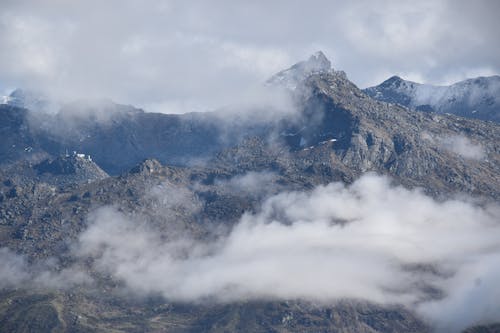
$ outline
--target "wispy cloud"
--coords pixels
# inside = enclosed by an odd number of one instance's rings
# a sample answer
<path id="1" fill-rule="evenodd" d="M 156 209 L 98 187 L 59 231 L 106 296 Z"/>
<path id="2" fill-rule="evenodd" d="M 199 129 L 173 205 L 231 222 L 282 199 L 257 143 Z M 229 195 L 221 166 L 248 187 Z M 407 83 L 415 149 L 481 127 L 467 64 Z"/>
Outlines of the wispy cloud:
<path id="1" fill-rule="evenodd" d="M 500 272 L 493 263 L 500 257 L 500 208 L 494 204 L 479 206 L 471 201 L 453 200 L 439 202 L 418 191 L 391 185 L 389 179 L 368 174 L 349 187 L 338 183 L 321 186 L 310 192 L 284 192 L 266 200 L 258 214 L 245 214 L 229 234 L 216 242 L 199 242 L 185 234 L 167 242 L 156 230 L 109 207 L 100 209 L 91 216 L 89 228 L 80 237 L 78 255 L 95 257 L 95 267 L 123 281 L 131 290 L 141 293 L 160 293 L 168 299 L 187 301 L 215 300 L 224 302 L 245 299 L 307 299 L 326 302 L 347 298 L 362 299 L 379 303 L 401 303 L 419 310 L 421 314 L 445 330 L 462 328 L 477 322 L 500 319 L 497 282 Z M 443 299 L 425 292 L 430 286 L 442 291 Z M 469 312 L 470 300 L 474 301 L 475 310 Z"/>
<path id="2" fill-rule="evenodd" d="M 452 153 L 459 155 L 464 158 L 469 159 L 480 160 L 486 157 L 486 153 L 484 147 L 479 143 L 472 142 L 470 139 L 465 136 L 461 135 L 454 135 L 440 136 L 432 135 L 428 133 L 423 133 L 422 138 L 431 142 L 441 149 L 445 150 Z"/>
<path id="3" fill-rule="evenodd" d="M 81 268 L 76 266 L 60 269 L 53 257 L 30 265 L 28 261 L 24 256 L 16 253 L 7 248 L 3 247 L 0 250 L 0 261 L 2 264 L 0 267 L 0 288 L 39 288 L 64 289 L 72 287 L 76 285 L 91 284 L 92 280 L 88 274 Z"/>

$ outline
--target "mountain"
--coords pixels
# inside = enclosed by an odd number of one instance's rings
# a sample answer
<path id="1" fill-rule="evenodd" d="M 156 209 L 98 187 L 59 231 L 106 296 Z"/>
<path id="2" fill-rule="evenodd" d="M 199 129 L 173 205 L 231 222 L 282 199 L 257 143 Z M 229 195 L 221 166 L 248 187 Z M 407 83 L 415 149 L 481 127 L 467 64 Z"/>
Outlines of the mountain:
<path id="1" fill-rule="evenodd" d="M 31 90 L 21 89 L 18 88 L 13 91 L 7 96 L 4 97 L 3 104 L 24 108 L 36 111 L 46 112 L 52 112 L 52 113 L 57 111 L 58 105 L 41 92 Z"/>
<path id="2" fill-rule="evenodd" d="M 500 76 L 480 77 L 472 79 L 468 79 L 448 86 L 438 86 L 416 83 L 411 81 L 407 81 L 397 76 L 393 76 L 379 85 L 365 89 L 364 92 L 373 98 L 386 102 L 399 104 L 408 107 L 423 111 L 429 111 L 444 114 L 448 113 L 464 117 L 500 122 Z"/>
<path id="3" fill-rule="evenodd" d="M 293 152 L 298 168 L 302 173 L 308 170 L 320 170 L 326 175 L 338 175 L 343 169 L 354 178 L 368 171 L 389 174 L 409 186 L 420 186 L 434 193 L 448 193 L 453 190 L 498 197 L 499 193 L 499 185 L 497 181 L 491 182 L 499 172 L 499 147 L 496 139 L 500 137 L 499 128 L 496 124 L 462 118 L 450 115 L 440 115 L 416 112 L 396 105 L 379 102 L 366 95 L 341 73 L 322 72 L 305 78 L 299 89 L 303 92 L 300 98 L 302 111 L 298 119 L 286 123 L 282 138 Z M 255 164 L 254 156 L 240 157 L 225 161 L 225 165 L 234 165 L 245 170 L 244 160 Z M 269 161 L 280 161 L 271 148 Z M 322 182 L 327 182 L 332 180 L 325 176 Z M 243 147 L 240 152 L 247 150 Z"/>
<path id="4" fill-rule="evenodd" d="M 307 60 L 297 63 L 289 68 L 279 72 L 267 80 L 266 83 L 272 85 L 278 85 L 291 90 L 294 90 L 301 81 L 306 77 L 315 73 L 326 72 L 332 70 L 330 62 L 323 52 L 319 51 L 309 57 Z"/>
<path id="5" fill-rule="evenodd" d="M 304 297 L 279 298 L 246 294 L 240 299 L 223 298 L 238 290 L 238 284 L 224 284 L 224 273 L 240 275 L 240 253 L 248 263 L 271 260 L 272 245 L 284 241 L 281 237 L 270 245 L 263 241 L 266 236 L 281 236 L 279 226 L 299 227 L 307 224 L 309 216 L 335 209 L 326 201 L 301 215 L 295 226 L 289 215 L 306 207 L 314 194 L 323 193 L 334 181 L 335 197 L 344 198 L 352 185 L 356 201 L 363 197 L 358 180 L 367 174 L 388 175 L 397 186 L 398 205 L 412 206 L 404 215 L 414 215 L 436 204 L 442 219 L 446 210 L 461 212 L 460 196 L 471 196 L 479 203 L 466 213 L 484 212 L 484 217 L 496 213 L 492 204 L 500 199 L 500 127 L 495 123 L 444 114 L 419 112 L 373 99 L 349 80 L 344 72 L 332 70 L 324 54 L 318 53 L 271 78 L 267 83 L 289 89 L 295 110 L 264 119 L 253 119 L 259 110 L 251 110 L 251 117 L 221 111 L 175 115 L 148 113 L 134 107 L 107 102 L 91 103 L 81 101 L 66 105 L 62 112 L 49 115 L 10 105 L 0 106 L 0 158 L 0 257 L 6 264 L 0 270 L 0 327 L 13 332 L 106 332 L 164 331 L 181 332 L 432 332 L 433 326 L 408 302 L 381 303 L 346 297 L 334 302 L 312 301 Z M 410 260 L 403 265 L 404 278 L 418 277 L 410 287 L 419 291 L 416 305 L 442 299 L 450 291 L 435 282 L 454 278 L 448 263 Z M 346 229 L 357 220 L 354 212 L 381 206 L 383 224 L 392 208 L 385 205 L 386 196 L 377 183 L 368 183 L 368 189 L 379 201 L 351 205 L 347 216 L 321 220 L 321 224 Z M 299 239 L 291 249 L 278 249 L 283 258 L 305 272 L 310 287 L 325 282 L 301 263 Z M 252 230 L 252 218 L 270 213 L 264 232 L 253 238 L 227 238 L 235 231 Z M 384 224 L 356 243 L 355 253 L 361 252 L 373 240 L 381 239 L 376 252 L 385 248 L 381 236 L 395 231 Z M 357 263 L 354 255 L 352 270 L 362 277 L 374 275 L 382 261 Z M 168 276 L 179 275 L 172 294 L 188 295 L 186 300 L 159 292 L 151 286 L 168 284 Z M 225 267 L 213 254 L 233 244 L 238 255 L 226 257 Z M 244 281 L 259 286 L 264 271 L 250 271 Z M 466 256 L 477 239 L 471 236 L 460 256 L 471 262 L 476 253 Z M 404 237 L 395 240 L 411 247 L 412 229 L 402 225 Z M 218 295 L 205 294 L 204 284 L 223 283 Z M 248 245 L 265 244 L 256 258 L 247 254 Z M 407 291 L 390 286 L 388 294 L 405 296 Z M 469 328 L 470 332 L 489 331 L 499 325 Z M 310 252 L 319 253 L 325 245 L 319 238 Z M 292 205 L 280 212 L 279 200 L 291 200 Z M 199 291 L 203 296 L 191 302 L 189 296 Z M 482 282 L 477 278 L 469 284 L 481 289 Z M 125 264 L 115 271 L 108 269 L 123 260 Z M 397 265 L 397 255 L 390 255 L 391 267 Z M 281 292 L 281 281 L 268 287 Z M 496 230 L 490 225 L 489 233 L 494 239 Z M 453 233 L 461 231 L 455 220 Z M 344 273 L 339 265 L 334 277 Z M 317 234 L 305 234 L 306 238 L 316 239 Z M 158 273 L 151 280 L 144 277 L 151 273 Z M 286 278 L 292 282 L 296 277 L 289 273 Z M 425 200 L 411 201 L 425 194 Z M 425 233 L 425 223 L 417 230 Z M 130 283 L 140 288 L 128 290 Z M 475 235 L 472 226 L 467 233 Z"/>
<path id="6" fill-rule="evenodd" d="M 0 163 L 8 163 L 22 159 L 32 159 L 39 155 L 56 157 L 68 151 L 76 151 L 91 155 L 95 162 L 108 173 L 116 175 L 126 171 L 147 158 L 156 158 L 163 163 L 182 165 L 202 162 L 222 149 L 238 143 L 244 136 L 261 134 L 269 129 L 269 121 L 254 122 L 251 124 L 243 123 L 238 116 L 228 116 L 223 113 L 191 113 L 180 115 L 173 115 L 145 112 L 134 107 L 107 102 L 89 103 L 83 101 L 66 105 L 56 114 L 46 114 L 9 105 L 0 105 L 0 120 L 4 125 L 0 130 L 6 139 L 0 143 Z"/>

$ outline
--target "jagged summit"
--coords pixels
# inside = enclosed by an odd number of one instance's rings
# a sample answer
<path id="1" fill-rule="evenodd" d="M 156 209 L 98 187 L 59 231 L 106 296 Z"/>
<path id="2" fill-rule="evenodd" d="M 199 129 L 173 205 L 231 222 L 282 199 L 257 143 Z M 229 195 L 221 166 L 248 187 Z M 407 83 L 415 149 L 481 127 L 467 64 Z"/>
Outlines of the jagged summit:
<path id="1" fill-rule="evenodd" d="M 308 76 L 314 73 L 327 72 L 333 71 L 330 60 L 326 57 L 322 51 L 317 51 L 306 60 L 297 63 L 285 70 L 279 72 L 271 77 L 267 82 L 268 84 L 281 86 L 294 91 L 299 82 Z"/>
<path id="2" fill-rule="evenodd" d="M 326 57 L 322 51 L 317 51 L 309 57 L 307 61 L 300 62 L 292 67 L 292 68 L 296 66 L 298 67 L 302 67 L 305 71 L 313 72 L 322 71 L 327 71 L 331 69 L 331 63 L 327 57 Z"/>

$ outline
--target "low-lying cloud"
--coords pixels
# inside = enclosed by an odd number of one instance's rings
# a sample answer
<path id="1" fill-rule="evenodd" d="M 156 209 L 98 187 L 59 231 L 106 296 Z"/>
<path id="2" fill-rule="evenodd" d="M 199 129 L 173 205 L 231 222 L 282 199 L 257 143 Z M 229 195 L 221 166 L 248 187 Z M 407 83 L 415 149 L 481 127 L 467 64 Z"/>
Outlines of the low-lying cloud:
<path id="1" fill-rule="evenodd" d="M 238 192 L 248 195 L 265 195 L 267 191 L 273 190 L 273 182 L 276 180 L 277 176 L 275 173 L 267 171 L 261 171 L 259 172 L 251 171 L 244 174 L 235 176 L 226 181 L 220 180 L 216 182 L 216 185 L 227 188 L 227 189 Z"/>
<path id="2" fill-rule="evenodd" d="M 446 150 L 450 151 L 468 159 L 474 159 L 478 160 L 484 158 L 485 156 L 484 148 L 480 144 L 476 144 L 470 141 L 467 137 L 463 136 L 456 135 L 440 138 L 438 139 L 438 143 L 440 147 Z"/>
<path id="3" fill-rule="evenodd" d="M 401 303 L 414 308 L 444 331 L 452 331 L 483 321 L 500 320 L 499 288 L 500 270 L 494 264 L 500 257 L 500 209 L 496 203 L 482 206 L 462 200 L 437 201 L 418 191 L 391 185 L 389 179 L 374 175 L 366 175 L 349 187 L 336 183 L 318 187 L 311 192 L 287 192 L 272 197 L 265 201 L 259 214 L 245 214 L 229 234 L 216 242 L 203 243 L 186 236 L 168 240 L 145 223 L 130 218 L 110 207 L 101 208 L 92 215 L 89 228 L 81 235 L 77 255 L 95 258 L 95 267 L 121 280 L 132 290 L 139 293 L 160 293 L 170 300 L 194 302 L 210 300 L 225 302 L 246 299 L 309 299 L 324 303 L 347 298 L 362 299 L 383 304 Z M 428 294 L 429 286 L 443 293 Z"/>
<path id="4" fill-rule="evenodd" d="M 17 288 L 21 287 L 26 288 L 55 288 L 64 289 L 72 287 L 76 285 L 89 284 L 93 282 L 90 276 L 81 268 L 76 265 L 68 268 L 58 268 L 57 262 L 51 258 L 32 264 L 28 262 L 27 258 L 22 255 L 16 253 L 3 246 L 0 250 L 0 283 L 0 288 Z"/>
<path id="5" fill-rule="evenodd" d="M 434 136 L 428 133 L 425 133 L 422 135 L 423 139 L 427 140 L 434 144 L 439 148 L 458 155 L 464 158 L 468 159 L 479 160 L 484 159 L 486 155 L 484 147 L 481 144 L 472 142 L 470 139 L 465 136 L 461 135 L 438 136 Z"/>
<path id="6" fill-rule="evenodd" d="M 245 213 L 231 231 L 216 239 L 204 240 L 177 226 L 175 220 L 200 209 L 200 203 L 186 204 L 193 199 L 191 195 L 167 186 L 158 187 L 149 194 L 165 219 L 163 224 L 123 212 L 112 206 L 101 207 L 89 215 L 87 228 L 72 246 L 72 255 L 91 263 L 93 271 L 109 274 L 135 295 L 161 294 L 168 300 L 188 302 L 226 302 L 261 299 L 267 300 L 302 299 L 326 304 L 344 299 L 357 299 L 384 304 L 402 304 L 415 310 L 441 332 L 457 332 L 472 325 L 500 320 L 500 267 L 500 207 L 496 204 L 463 199 L 435 200 L 417 189 L 409 190 L 392 184 L 389 178 L 368 173 L 349 186 L 339 183 L 320 186 L 309 192 L 283 192 L 266 199 L 257 213 Z M 92 280 L 79 263 L 60 269 L 55 258 L 33 263 L 4 247 L 0 251 L 0 288 L 66 288 L 83 284 L 92 285 Z M 271 179 L 272 174 L 252 174 L 234 179 L 234 186 L 243 186 L 248 181 Z"/>

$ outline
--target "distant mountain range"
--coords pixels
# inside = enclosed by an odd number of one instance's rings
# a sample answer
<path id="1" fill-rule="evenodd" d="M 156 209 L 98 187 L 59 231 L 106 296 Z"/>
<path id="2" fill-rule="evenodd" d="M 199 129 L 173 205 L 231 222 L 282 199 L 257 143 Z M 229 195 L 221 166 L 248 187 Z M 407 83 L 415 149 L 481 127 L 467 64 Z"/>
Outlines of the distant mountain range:
<path id="1" fill-rule="evenodd" d="M 397 76 L 393 76 L 379 85 L 362 90 L 371 97 L 385 102 L 394 103 L 421 111 L 432 112 L 443 114 L 447 113 L 470 118 L 500 122 L 500 76 L 481 77 L 464 80 L 448 86 L 437 86 L 425 84 L 421 84 L 405 80 Z"/>
<path id="2" fill-rule="evenodd" d="M 464 204 L 459 199 L 441 205 L 444 199 L 467 195 L 491 203 L 500 200 L 500 126 L 494 122 L 460 117 L 437 105 L 458 105 L 459 98 L 475 101 L 464 115 L 490 114 L 477 107 L 494 92 L 495 78 L 465 81 L 439 98 L 430 96 L 444 87 L 427 87 L 393 78 L 376 87 L 363 91 L 350 81 L 344 72 L 334 70 L 323 53 L 319 52 L 270 78 L 266 84 L 285 89 L 293 103 L 292 110 L 284 114 L 263 106 L 239 113 L 222 111 L 171 115 L 145 112 L 134 107 L 105 101 L 81 101 L 65 105 L 59 113 L 36 112 L 36 103 L 27 103 L 27 95 L 19 91 L 0 108 L 0 246 L 27 257 L 26 262 L 49 262 L 45 277 L 57 276 L 61 282 L 74 266 L 85 271 L 94 281 L 92 288 L 80 283 L 75 288 L 59 289 L 0 288 L 0 327 L 13 332 L 106 332 L 170 331 L 177 332 L 386 332 L 432 332 L 430 325 L 406 304 L 387 305 L 355 299 L 342 300 L 333 304 L 313 303 L 300 299 L 285 300 L 265 297 L 261 300 L 212 303 L 209 295 L 198 303 L 180 302 L 153 293 L 145 286 L 146 296 L 134 298 L 132 293 L 123 292 L 124 281 L 97 264 L 106 246 L 99 247 L 81 257 L 75 255 L 74 245 L 89 226 L 99 207 L 114 207 L 118 213 L 104 216 L 110 224 L 119 213 L 126 217 L 92 237 L 130 244 L 132 251 L 123 256 L 137 257 L 142 266 L 162 259 L 165 253 L 157 252 L 143 260 L 142 253 L 133 251 L 157 239 L 151 235 L 135 243 L 135 235 L 150 225 L 159 229 L 161 244 L 183 232 L 204 245 L 224 236 L 241 218 L 259 212 L 269 196 L 283 194 L 287 201 L 295 198 L 294 190 L 304 194 L 307 202 L 312 189 L 324 190 L 328 183 L 338 182 L 337 192 L 345 193 L 345 189 L 367 173 L 389 176 L 398 187 L 401 203 L 412 197 L 427 195 L 421 205 L 412 206 L 415 212 L 437 202 L 439 208 L 454 209 Z M 400 266 L 405 278 L 416 273 L 421 279 L 411 286 L 422 292 L 417 302 L 442 299 L 449 290 L 442 290 L 435 281 L 451 278 L 453 272 L 439 267 L 441 262 L 398 261 L 393 255 L 390 266 Z M 324 219 L 322 225 L 339 225 L 340 230 L 355 222 L 349 213 L 346 218 Z M 288 224 L 286 212 L 276 211 L 269 226 Z M 180 248 L 178 257 L 172 257 L 172 265 L 192 255 Z M 145 270 L 132 265 L 131 270 L 139 283 Z M 407 293 L 396 286 L 383 291 L 394 296 Z M 182 272 L 196 276 L 197 265 L 184 267 Z M 489 332 L 499 325 L 472 329 L 466 332 Z M 385 229 L 372 231 L 370 238 L 393 232 Z M 134 236 L 125 240 L 114 238 L 124 231 Z M 152 283 L 163 283 L 165 279 L 161 270 Z M 229 293 L 238 287 L 228 283 L 221 291 Z M 378 195 L 379 183 L 369 184 L 370 191 Z M 216 273 L 216 260 L 205 265 Z M 140 219 L 139 227 L 127 225 L 135 218 Z M 369 239 L 359 238 L 360 251 Z M 323 244 L 319 243 L 311 252 L 321 251 Z M 194 259 L 203 262 L 204 258 L 193 252 Z M 0 248 L 0 255 L 7 257 L 8 251 Z M 303 205 L 302 201 L 293 201 L 294 207 Z M 364 208 L 354 204 L 352 212 Z M 353 196 L 360 201 L 359 188 Z M 120 253 L 110 261 L 123 259 Z M 377 249 L 385 249 L 385 244 L 377 244 Z M 266 258 L 266 248 L 258 255 Z M 329 210 L 327 203 L 318 210 Z M 314 284 L 314 273 L 307 278 Z M 493 208 L 483 214 L 494 214 Z M 275 202 L 268 202 L 270 211 Z"/>

